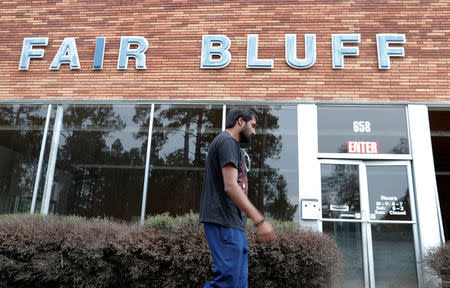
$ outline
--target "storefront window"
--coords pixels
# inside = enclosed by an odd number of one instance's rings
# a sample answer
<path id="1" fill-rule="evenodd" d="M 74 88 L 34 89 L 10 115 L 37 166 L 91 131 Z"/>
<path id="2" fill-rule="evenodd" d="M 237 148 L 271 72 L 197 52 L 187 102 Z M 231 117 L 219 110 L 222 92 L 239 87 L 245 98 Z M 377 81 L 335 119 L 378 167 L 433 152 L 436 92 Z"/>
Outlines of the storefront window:
<path id="1" fill-rule="evenodd" d="M 375 107 L 353 106 L 318 106 L 318 139 L 319 143 L 318 150 L 319 153 L 338 153 L 361 154 L 373 155 L 380 154 L 409 154 L 409 143 L 407 127 L 406 112 L 405 107 Z"/>
<path id="2" fill-rule="evenodd" d="M 204 173 L 205 162 L 209 145 L 217 134 L 221 133 L 222 121 L 222 105 L 155 105 L 155 110 L 150 161 L 151 166 L 146 207 L 146 215 L 169 212 L 173 215 L 182 215 L 191 211 L 198 212 L 200 203 Z"/>
<path id="3" fill-rule="evenodd" d="M 139 220 L 141 212 L 149 122 L 151 105 L 111 105 L 78 104 L 63 106 L 63 117 L 50 200 L 49 213 L 90 217 L 108 217 L 130 221 Z M 169 212 L 173 215 L 181 215 L 191 211 L 198 212 L 201 196 L 205 162 L 209 145 L 222 130 L 223 105 L 168 105 L 155 105 L 146 206 L 146 215 Z M 297 117 L 297 106 L 249 106 L 258 116 L 257 134 L 250 145 L 243 146 L 251 158 L 251 169 L 248 175 L 250 184 L 249 195 L 252 202 L 267 216 L 282 220 L 298 220 Z M 2 166 L 2 177 L 10 179 L 2 181 L 2 212 L 29 211 L 35 176 L 31 172 L 37 166 L 47 107 L 15 105 L 4 107 L 1 150 L 13 149 L 16 154 L 6 153 Z M 15 164 L 21 166 L 26 179 L 19 182 L 9 172 Z M 39 192 L 37 212 L 40 208 L 42 191 Z M 48 155 L 43 164 L 44 175 L 48 164 Z M 51 133 L 49 133 L 47 147 L 51 145 Z M 43 191 L 45 179 L 40 184 Z"/>
<path id="4" fill-rule="evenodd" d="M 367 166 L 367 177 L 369 193 L 370 219 L 375 220 L 403 220 L 407 221 L 412 219 L 410 205 L 408 183 L 408 178 L 406 166 Z"/>
<path id="5" fill-rule="evenodd" d="M 418 287 L 417 269 L 416 262 L 413 231 L 412 225 L 398 224 L 372 224 L 372 234 L 375 281 L 376 287 Z"/>
<path id="6" fill-rule="evenodd" d="M 360 197 L 359 184 L 359 165 L 337 164 L 321 164 L 321 176 L 322 198 L 322 218 L 349 219 L 361 219 Z"/>
<path id="7" fill-rule="evenodd" d="M 364 287 L 365 280 L 364 282 L 362 235 L 361 230 L 361 223 L 337 222 L 323 222 L 323 232 L 333 237 L 342 252 L 344 260 L 344 264 L 341 270 L 339 270 L 334 276 L 329 286 L 333 288 L 359 288 Z"/>
<path id="8" fill-rule="evenodd" d="M 108 217 L 135 221 L 140 218 L 142 198 L 150 112 L 150 106 L 130 105 L 65 105 L 64 110 L 63 124 L 60 140 L 49 212 L 67 215 L 72 214 L 90 217 Z"/>
<path id="9" fill-rule="evenodd" d="M 47 114 L 48 109 L 48 105 L 30 105 L 18 104 L 16 105 L 0 105 L 0 209 L 0 213 L 17 213 L 30 211 L 39 159 Z M 39 211 L 40 204 L 42 197 L 37 199 L 36 211 Z M 50 141 L 52 135 L 49 131 L 47 139 L 47 145 Z M 43 162 L 46 163 L 48 158 L 48 152 Z M 42 169 L 41 178 L 44 173 L 44 169 Z M 39 191 L 42 196 L 42 189 Z M 39 181 L 42 184 L 44 180 Z"/>
<path id="10" fill-rule="evenodd" d="M 246 145 L 241 145 L 247 152 L 251 159 L 251 168 L 248 174 L 249 184 L 249 198 L 255 206 L 269 217 L 281 220 L 294 220 L 299 221 L 298 208 L 299 199 L 298 192 L 298 150 L 297 127 L 297 106 L 280 106 L 272 105 L 270 106 L 248 106 L 258 117 L 256 133 L 258 135 L 252 137 L 251 143 Z M 227 107 L 228 112 L 233 107 Z"/>

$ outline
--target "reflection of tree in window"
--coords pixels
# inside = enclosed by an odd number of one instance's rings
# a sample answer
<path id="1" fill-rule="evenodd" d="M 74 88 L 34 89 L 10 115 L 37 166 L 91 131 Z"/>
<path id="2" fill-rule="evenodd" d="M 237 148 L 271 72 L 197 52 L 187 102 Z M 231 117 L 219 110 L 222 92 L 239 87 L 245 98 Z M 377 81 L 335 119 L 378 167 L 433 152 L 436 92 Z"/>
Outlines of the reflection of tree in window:
<path id="1" fill-rule="evenodd" d="M 408 154 L 409 152 L 409 148 L 408 139 L 403 137 L 400 138 L 400 143 L 395 146 L 392 150 L 392 153 L 395 154 Z"/>
<path id="2" fill-rule="evenodd" d="M 148 128 L 151 106 L 139 106 L 135 108 L 136 112 L 133 117 L 133 121 L 141 126 L 139 130 L 135 137 L 138 138 L 147 139 L 148 133 Z M 161 121 L 158 117 L 154 117 L 153 124 L 154 130 L 151 136 L 152 138 L 151 160 L 157 159 L 159 151 L 160 151 L 163 145 L 167 139 L 167 135 L 158 130 L 158 128 L 162 127 Z M 146 150 L 147 142 L 146 140 L 142 145 L 142 151 Z M 158 108 L 155 109 L 157 112 Z"/>
<path id="3" fill-rule="evenodd" d="M 275 131 L 279 128 L 278 117 L 269 112 L 277 108 L 255 106 L 257 107 L 248 107 L 256 113 L 258 118 L 257 129 L 257 135 L 252 137 L 252 142 L 248 145 L 247 150 L 252 162 L 251 166 L 252 168 L 248 174 L 249 182 L 249 198 L 257 207 L 261 211 L 266 213 L 271 217 L 281 220 L 293 220 L 298 205 L 291 204 L 287 196 L 287 182 L 284 175 L 280 175 L 278 170 L 271 167 L 266 160 L 271 159 L 279 159 L 280 152 L 282 151 L 282 135 L 275 135 Z"/>
<path id="4" fill-rule="evenodd" d="M 359 166 L 353 165 L 322 164 L 322 199 L 324 216 L 334 218 L 340 218 L 340 211 L 329 211 L 329 205 L 348 205 L 350 213 L 360 212 L 360 199 L 359 190 L 358 167 Z M 332 169 L 326 169 L 332 167 Z"/>
<path id="5" fill-rule="evenodd" d="M 168 211 L 174 215 L 182 215 L 192 210 L 198 212 L 201 194 L 205 161 L 207 152 L 207 148 L 214 138 L 220 132 L 221 120 L 221 107 L 195 106 L 190 107 L 170 105 L 158 105 L 155 109 L 154 127 L 152 137 L 152 144 L 151 163 L 152 168 L 149 189 L 149 197 L 147 203 L 147 214 L 156 214 Z"/>
<path id="6" fill-rule="evenodd" d="M 44 123 L 46 119 L 47 106 L 10 105 L 0 106 L 0 140 L 0 157 L 3 161 L 0 165 L 0 213 L 11 212 L 25 212 L 29 211 L 33 191 L 44 127 Z M 20 197 L 20 203 L 15 203 L 16 197 Z"/>
<path id="7" fill-rule="evenodd" d="M 338 153 L 347 153 L 348 151 L 348 145 L 346 144 L 341 144 L 338 149 Z"/>
<path id="8" fill-rule="evenodd" d="M 56 180 L 60 179 L 65 191 L 70 190 L 65 199 L 61 199 L 58 203 L 57 212 L 87 216 L 107 216 L 130 220 L 132 215 L 136 216 L 136 211 L 130 212 L 130 205 L 136 206 L 141 200 L 136 198 L 143 193 L 134 187 L 141 187 L 143 172 L 138 171 L 134 166 L 145 166 L 145 151 L 146 147 L 143 143 L 141 147 L 133 147 L 128 150 L 125 149 L 121 139 L 112 133 L 124 131 L 126 124 L 116 112 L 113 105 L 103 105 L 101 106 L 70 106 L 65 109 L 63 122 L 64 126 L 62 131 L 58 158 Z M 138 138 L 140 133 L 134 133 L 134 139 Z M 111 145 L 107 141 L 112 141 Z"/>

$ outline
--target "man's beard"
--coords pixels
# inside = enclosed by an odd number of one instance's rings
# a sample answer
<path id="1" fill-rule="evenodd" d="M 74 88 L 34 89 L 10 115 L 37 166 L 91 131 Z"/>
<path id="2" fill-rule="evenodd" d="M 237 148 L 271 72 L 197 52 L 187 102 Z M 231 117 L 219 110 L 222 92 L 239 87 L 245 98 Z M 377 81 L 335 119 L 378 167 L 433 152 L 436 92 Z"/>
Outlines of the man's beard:
<path id="1" fill-rule="evenodd" d="M 251 140 L 251 135 L 248 130 L 250 129 L 247 129 L 247 125 L 245 125 L 243 129 L 240 132 L 240 143 L 249 143 Z"/>

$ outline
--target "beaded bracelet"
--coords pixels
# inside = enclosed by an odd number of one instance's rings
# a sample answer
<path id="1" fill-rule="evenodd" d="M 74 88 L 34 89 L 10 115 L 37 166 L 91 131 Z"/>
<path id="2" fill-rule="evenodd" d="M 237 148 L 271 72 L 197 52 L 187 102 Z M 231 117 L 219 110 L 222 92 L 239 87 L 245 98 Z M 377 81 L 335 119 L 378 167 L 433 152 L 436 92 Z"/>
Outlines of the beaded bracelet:
<path id="1" fill-rule="evenodd" d="M 259 226 L 264 222 L 265 222 L 265 218 L 262 219 L 262 220 L 255 224 L 254 223 L 254 227 L 258 227 Z"/>

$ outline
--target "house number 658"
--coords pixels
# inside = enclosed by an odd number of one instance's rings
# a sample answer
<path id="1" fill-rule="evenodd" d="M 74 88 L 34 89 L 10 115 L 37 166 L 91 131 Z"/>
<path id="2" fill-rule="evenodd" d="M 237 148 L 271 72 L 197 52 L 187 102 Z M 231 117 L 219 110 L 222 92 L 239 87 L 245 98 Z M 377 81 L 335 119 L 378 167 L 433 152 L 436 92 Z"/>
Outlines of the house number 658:
<path id="1" fill-rule="evenodd" d="M 353 131 L 356 133 L 370 133 L 371 131 L 371 123 L 368 121 L 354 121 L 353 124 Z"/>

